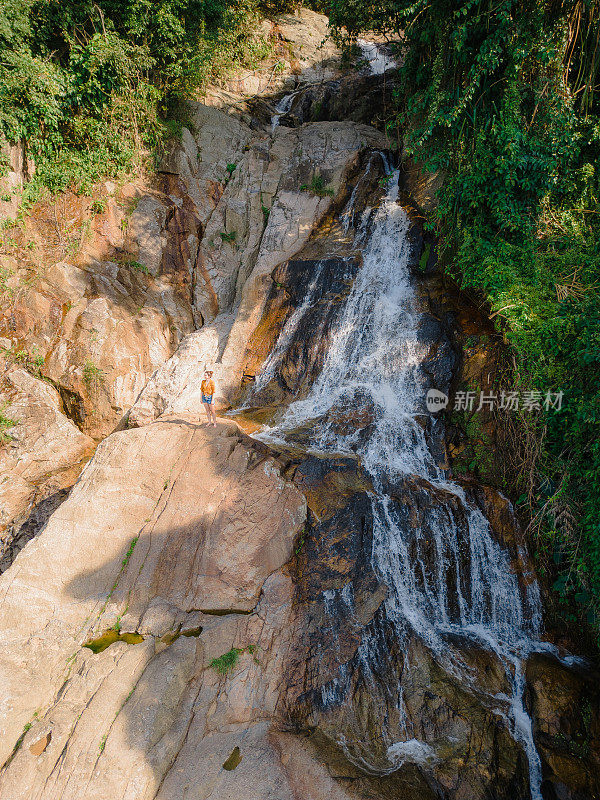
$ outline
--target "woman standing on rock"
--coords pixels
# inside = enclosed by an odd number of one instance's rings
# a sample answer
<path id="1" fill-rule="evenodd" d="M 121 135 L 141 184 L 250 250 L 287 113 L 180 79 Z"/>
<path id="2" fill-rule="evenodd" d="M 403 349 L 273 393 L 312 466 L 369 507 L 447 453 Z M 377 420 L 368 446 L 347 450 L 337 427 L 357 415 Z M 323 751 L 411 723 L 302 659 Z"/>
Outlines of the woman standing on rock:
<path id="1" fill-rule="evenodd" d="M 207 369 L 205 372 L 205 376 L 201 384 L 202 402 L 205 408 L 209 425 L 212 423 L 212 427 L 216 427 L 216 419 L 214 399 L 215 389 L 215 384 L 212 378 L 213 373 L 212 370 Z"/>

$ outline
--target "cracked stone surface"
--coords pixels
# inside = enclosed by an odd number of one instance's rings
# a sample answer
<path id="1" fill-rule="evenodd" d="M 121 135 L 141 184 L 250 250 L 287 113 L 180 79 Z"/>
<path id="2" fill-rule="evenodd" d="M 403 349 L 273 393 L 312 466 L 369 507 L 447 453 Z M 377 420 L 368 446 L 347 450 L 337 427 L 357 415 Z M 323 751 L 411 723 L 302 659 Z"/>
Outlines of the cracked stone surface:
<path id="1" fill-rule="evenodd" d="M 288 783 L 276 748 L 267 735 L 275 710 L 285 660 L 292 598 L 291 578 L 283 570 L 307 513 L 304 496 L 281 476 L 277 462 L 253 446 L 233 423 L 220 422 L 216 430 L 201 427 L 194 419 L 172 418 L 110 436 L 100 446 L 69 497 L 52 516 L 44 532 L 24 549 L 0 580 L 0 671 L 3 701 L 0 711 L 0 761 L 8 762 L 0 778 L 0 795 L 11 799 L 39 797 L 147 798 L 208 797 L 219 787 L 254 798 L 293 796 L 283 788 Z M 145 638 L 141 644 L 115 643 L 97 655 L 81 645 L 118 622 L 123 632 L 138 630 Z M 222 766 L 236 745 L 246 761 L 242 784 Z M 210 662 L 237 647 L 237 662 L 227 675 L 221 675 Z M 34 757 L 29 747 L 51 732 L 45 751 Z M 257 780 L 268 759 L 274 765 L 267 779 Z M 26 727 L 25 738 L 15 753 L 12 749 Z"/>
<path id="2" fill-rule="evenodd" d="M 31 375 L 24 368 L 12 366 L 4 372 L 0 403 L 4 407 L 3 414 L 15 424 L 6 431 L 10 438 L 0 450 L 0 570 L 7 567 L 28 538 L 26 530 L 20 537 L 19 531 L 25 524 L 32 507 L 60 492 L 74 483 L 85 462 L 93 454 L 94 441 L 81 432 L 63 413 L 59 394 L 53 386 Z"/>
<path id="3" fill-rule="evenodd" d="M 347 175 L 356 165 L 361 150 L 371 147 L 386 148 L 385 136 L 371 127 L 355 123 L 333 122 L 307 124 L 297 129 L 277 128 L 273 137 L 262 133 L 255 136 L 248 127 L 218 110 L 197 104 L 194 117 L 198 132 L 191 138 L 185 136 L 178 154 L 169 154 L 166 170 L 180 169 L 179 177 L 191 198 L 203 197 L 205 221 L 204 237 L 200 243 L 194 276 L 194 305 L 206 324 L 183 341 L 173 356 L 154 373 L 135 402 L 129 416 L 130 424 L 143 425 L 166 412 L 192 411 L 199 407 L 199 387 L 205 367 L 210 363 L 215 373 L 218 402 L 226 405 L 235 396 L 241 379 L 247 342 L 263 314 L 275 268 L 302 250 L 324 217 L 344 195 Z M 320 175 L 331 193 L 321 197 L 305 189 L 315 175 Z M 226 138 L 229 151 L 213 150 L 218 128 L 232 133 Z M 227 158 L 237 159 L 231 178 L 227 179 Z M 215 180 L 223 189 L 214 192 Z M 209 129 L 208 145 L 203 139 Z M 212 203 L 212 212 L 204 208 Z M 187 166 L 195 161 L 193 170 Z"/>

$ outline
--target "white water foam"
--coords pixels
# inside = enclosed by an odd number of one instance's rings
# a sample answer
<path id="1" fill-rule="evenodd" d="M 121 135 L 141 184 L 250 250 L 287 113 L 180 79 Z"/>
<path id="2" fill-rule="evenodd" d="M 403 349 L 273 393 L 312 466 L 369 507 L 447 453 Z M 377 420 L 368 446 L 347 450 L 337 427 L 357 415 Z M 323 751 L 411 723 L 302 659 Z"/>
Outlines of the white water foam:
<path id="1" fill-rule="evenodd" d="M 276 129 L 279 125 L 279 121 L 282 116 L 290 111 L 292 106 L 293 100 L 300 90 L 297 90 L 293 92 L 283 96 L 277 103 L 273 114 L 271 118 L 271 133 L 274 133 Z"/>
<path id="2" fill-rule="evenodd" d="M 387 748 L 387 754 L 389 759 L 395 763 L 395 768 L 399 767 L 406 761 L 413 763 L 420 763 L 424 764 L 436 760 L 435 753 L 431 747 L 417 739 L 412 739 L 407 741 L 394 743 Z"/>
<path id="3" fill-rule="evenodd" d="M 388 70 L 397 66 L 396 61 L 383 50 L 375 43 L 361 38 L 358 38 L 356 43 L 360 49 L 362 55 L 364 59 L 368 64 L 370 74 L 378 75 L 382 75 Z"/>
<path id="4" fill-rule="evenodd" d="M 423 640 L 446 668 L 467 684 L 473 679 L 470 670 L 456 649 L 448 646 L 449 633 L 469 637 L 501 658 L 512 695 L 498 698 L 497 714 L 506 716 L 515 739 L 522 744 L 529 761 L 532 800 L 541 800 L 541 762 L 534 744 L 531 720 L 524 706 L 523 660 L 532 650 L 541 648 L 538 641 L 541 618 L 539 592 L 535 583 L 522 591 L 506 550 L 497 542 L 483 513 L 470 501 L 460 486 L 450 481 L 431 455 L 423 426 L 416 417 L 425 415 L 421 366 L 426 354 L 418 336 L 420 315 L 409 271 L 410 248 L 408 215 L 398 203 L 398 171 L 391 175 L 387 196 L 372 216 L 363 251 L 363 264 L 334 329 L 324 365 L 307 398 L 290 404 L 280 424 L 257 435 L 265 441 L 281 441 L 295 428 L 313 421 L 313 446 L 321 452 L 357 452 L 373 483 L 373 565 L 389 588 L 385 609 L 402 639 L 411 630 Z M 385 492 L 385 486 L 417 477 L 445 500 L 426 511 L 420 526 Z M 360 438 L 357 432 L 341 435 L 329 419 L 332 411 L 360 406 L 366 402 L 375 414 L 368 438 Z M 289 337 L 285 328 L 257 383 L 261 385 L 272 378 Z M 378 658 L 366 637 L 358 651 L 369 675 L 368 660 Z M 340 698 L 340 682 L 328 687 L 323 698 Z M 310 300 L 299 307 L 299 314 L 310 313 Z M 292 315 L 287 323 L 295 330 L 300 320 Z M 402 752 L 402 759 L 411 759 L 412 745 Z M 401 752 L 397 742 L 391 745 L 397 758 Z M 423 558 L 433 547 L 434 557 Z M 421 754 L 428 745 L 419 742 Z M 453 577 L 450 590 L 447 576 Z"/>

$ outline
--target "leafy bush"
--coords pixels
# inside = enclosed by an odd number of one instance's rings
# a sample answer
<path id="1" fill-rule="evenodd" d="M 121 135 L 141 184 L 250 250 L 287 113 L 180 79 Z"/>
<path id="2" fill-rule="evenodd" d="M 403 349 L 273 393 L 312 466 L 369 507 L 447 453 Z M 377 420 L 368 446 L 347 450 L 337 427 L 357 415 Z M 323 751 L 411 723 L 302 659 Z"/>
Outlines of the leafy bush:
<path id="1" fill-rule="evenodd" d="M 210 667 L 216 670 L 219 674 L 224 675 L 234 668 L 238 662 L 240 655 L 246 652 L 253 654 L 256 652 L 258 646 L 250 644 L 244 648 L 233 648 L 219 657 L 212 660 L 210 664 Z M 254 662 L 258 664 L 260 663 L 254 655 Z M 190 635 L 185 633 L 184 633 L 184 635 Z"/>
<path id="2" fill-rule="evenodd" d="M 301 191 L 308 191 L 321 197 L 330 196 L 334 196 L 334 189 L 325 186 L 323 177 L 320 175 L 315 175 L 311 180 L 310 184 L 303 184 L 300 188 Z"/>
<path id="3" fill-rule="evenodd" d="M 25 189 L 24 204 L 32 204 L 44 191 L 59 192 L 68 187 L 86 194 L 100 177 L 119 174 L 143 165 L 150 150 L 174 132 L 166 121 L 170 110 L 180 99 L 200 93 L 208 81 L 224 73 L 235 63 L 258 61 L 270 51 L 266 42 L 254 35 L 258 14 L 251 0 L 164 0 L 158 4 L 141 0 L 103 0 L 61 4 L 47 0 L 0 0 L 0 132 L 11 142 L 23 140 L 36 166 L 35 174 Z"/>
<path id="4" fill-rule="evenodd" d="M 224 675 L 234 668 L 238 661 L 240 656 L 245 650 L 237 648 L 233 648 L 219 657 L 212 660 L 210 664 L 211 668 L 215 669 L 219 674 Z"/>

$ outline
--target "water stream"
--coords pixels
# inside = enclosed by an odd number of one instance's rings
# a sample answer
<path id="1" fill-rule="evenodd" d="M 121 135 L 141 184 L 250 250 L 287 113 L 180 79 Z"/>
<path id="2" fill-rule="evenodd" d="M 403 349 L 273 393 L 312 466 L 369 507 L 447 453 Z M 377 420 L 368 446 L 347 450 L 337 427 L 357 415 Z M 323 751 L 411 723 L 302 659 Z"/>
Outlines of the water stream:
<path id="1" fill-rule="evenodd" d="M 383 75 L 387 70 L 397 67 L 396 61 L 374 42 L 359 38 L 356 43 L 360 50 L 363 58 L 367 63 L 370 74 L 377 75 Z"/>
<path id="2" fill-rule="evenodd" d="M 301 90 L 299 89 L 285 95 L 279 100 L 275 106 L 274 112 L 271 118 L 271 133 L 273 134 L 279 125 L 279 119 L 290 111 L 295 97 Z"/>
<path id="3" fill-rule="evenodd" d="M 374 42 L 359 38 L 356 43 L 361 53 L 362 58 L 365 63 L 365 69 L 372 75 L 382 75 L 388 70 L 396 67 L 397 63 L 395 59 Z M 271 134 L 274 134 L 280 123 L 280 118 L 291 111 L 296 96 L 302 93 L 305 88 L 308 88 L 308 84 L 305 86 L 300 86 L 293 91 L 281 97 L 274 107 L 274 112 L 271 117 Z"/>
<path id="4" fill-rule="evenodd" d="M 512 695 L 498 697 L 497 713 L 504 715 L 515 739 L 520 743 L 528 757 L 532 800 L 541 800 L 541 763 L 533 741 L 531 720 L 524 706 L 523 659 L 538 646 L 541 623 L 540 597 L 535 581 L 524 590 L 513 571 L 509 555 L 494 537 L 482 512 L 434 461 L 420 418 L 425 414 L 421 366 L 426 353 L 418 337 L 420 313 L 410 275 L 409 218 L 398 202 L 398 171 L 391 172 L 387 195 L 377 210 L 362 212 L 369 226 L 363 225 L 363 263 L 333 332 L 323 368 L 306 398 L 292 402 L 280 423 L 257 434 L 264 441 L 281 442 L 297 427 L 313 423 L 312 447 L 325 453 L 357 452 L 376 489 L 371 497 L 374 525 L 372 560 L 375 568 L 390 589 L 385 608 L 401 639 L 409 632 L 421 638 L 443 665 L 467 683 L 470 679 L 467 665 L 462 663 L 459 651 L 447 647 L 448 634 L 468 635 L 486 649 L 494 651 L 504 665 Z M 402 517 L 402 508 L 387 495 L 386 486 L 415 475 L 448 497 L 448 504 L 432 508 L 420 529 Z M 258 389 L 271 379 L 301 316 L 310 312 L 310 286 L 305 300 L 289 318 L 257 382 Z M 374 421 L 367 439 L 354 432 L 341 434 L 329 419 L 335 411 L 366 406 L 373 410 Z M 391 744 L 387 756 L 398 764 L 429 747 L 415 741 L 407 727 L 406 742 Z M 366 662 L 377 657 L 365 641 L 360 655 Z M 434 569 L 424 556 L 434 538 Z M 449 591 L 448 573 L 453 577 Z M 316 272 L 311 287 L 319 280 Z"/>

